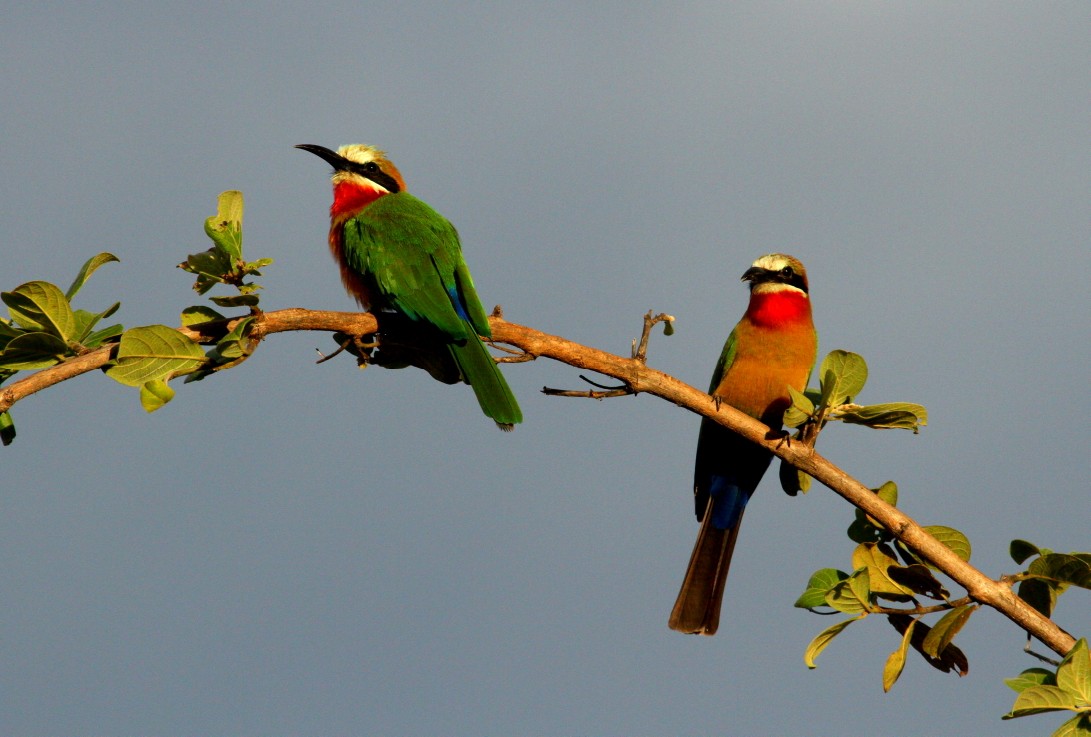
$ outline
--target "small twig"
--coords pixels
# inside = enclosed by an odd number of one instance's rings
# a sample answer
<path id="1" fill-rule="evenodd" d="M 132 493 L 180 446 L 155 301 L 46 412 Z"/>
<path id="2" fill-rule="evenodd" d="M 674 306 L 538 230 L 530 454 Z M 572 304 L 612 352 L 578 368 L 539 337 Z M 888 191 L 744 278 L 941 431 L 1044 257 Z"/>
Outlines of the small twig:
<path id="1" fill-rule="evenodd" d="M 657 324 L 662 322 L 673 323 L 674 317 L 664 313 L 660 313 L 653 316 L 652 311 L 649 310 L 643 318 L 644 325 L 641 337 L 638 344 L 635 339 L 632 343 L 631 357 L 641 363 L 646 363 L 647 351 L 648 344 L 652 328 Z"/>
<path id="2" fill-rule="evenodd" d="M 1039 660 L 1055 667 L 1059 666 L 1061 661 L 1036 652 L 1030 648 L 1032 643 L 1029 636 L 1028 637 L 1027 642 L 1024 648 L 1024 652 L 1033 657 Z"/>
<path id="3" fill-rule="evenodd" d="M 543 387 L 541 392 L 549 396 L 556 396 L 600 399 L 622 396 L 634 395 L 638 393 L 630 387 L 625 385 L 610 387 L 593 381 L 581 374 L 579 378 L 585 382 L 600 389 L 601 391 L 588 390 L 582 391 L 557 389 L 549 387 Z"/>
<path id="4" fill-rule="evenodd" d="M 627 389 L 598 391 L 592 390 L 581 391 L 573 390 L 564 390 L 547 387 L 543 387 L 541 392 L 549 396 L 556 396 L 582 398 L 590 398 L 599 400 L 603 399 L 634 394 L 635 393 Z"/>
<path id="5" fill-rule="evenodd" d="M 354 342 L 355 338 L 353 336 L 349 336 L 345 341 L 341 343 L 337 349 L 332 353 L 328 355 L 323 354 L 320 349 L 316 348 L 316 352 L 322 357 L 314 363 L 320 364 L 330 360 L 342 352 L 346 350 L 349 345 Z"/>

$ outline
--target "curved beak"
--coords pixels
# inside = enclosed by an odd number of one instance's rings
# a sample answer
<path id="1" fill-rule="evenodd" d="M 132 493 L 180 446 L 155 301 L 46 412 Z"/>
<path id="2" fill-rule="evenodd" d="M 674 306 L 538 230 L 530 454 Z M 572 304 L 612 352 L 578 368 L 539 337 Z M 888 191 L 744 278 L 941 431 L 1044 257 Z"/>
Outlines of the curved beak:
<path id="1" fill-rule="evenodd" d="M 335 152 L 323 146 L 311 144 L 301 144 L 294 147 L 309 152 L 321 158 L 331 165 L 337 171 L 345 170 L 349 166 L 350 162 L 346 159 Z"/>
<path id="2" fill-rule="evenodd" d="M 768 274 L 767 270 L 759 267 L 751 267 L 741 276 L 741 280 L 753 282 L 758 280 Z"/>

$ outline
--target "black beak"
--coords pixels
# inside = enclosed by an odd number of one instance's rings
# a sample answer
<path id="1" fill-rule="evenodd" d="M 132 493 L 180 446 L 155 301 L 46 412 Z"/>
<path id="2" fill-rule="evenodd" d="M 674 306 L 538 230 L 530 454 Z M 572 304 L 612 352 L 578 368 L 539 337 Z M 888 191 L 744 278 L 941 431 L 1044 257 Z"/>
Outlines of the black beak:
<path id="1" fill-rule="evenodd" d="M 320 145 L 308 144 L 302 144 L 294 147 L 309 152 L 321 158 L 331 165 L 335 171 L 341 171 L 349 168 L 351 162 L 333 151 Z"/>
<path id="2" fill-rule="evenodd" d="M 757 267 L 751 267 L 742 275 L 741 280 L 746 281 L 755 282 L 768 277 L 768 270 Z"/>

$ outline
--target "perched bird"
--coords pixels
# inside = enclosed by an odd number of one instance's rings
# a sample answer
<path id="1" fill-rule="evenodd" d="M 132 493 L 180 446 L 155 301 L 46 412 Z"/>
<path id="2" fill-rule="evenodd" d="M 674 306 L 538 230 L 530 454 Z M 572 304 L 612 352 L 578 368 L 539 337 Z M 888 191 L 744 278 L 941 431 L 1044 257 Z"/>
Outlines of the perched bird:
<path id="1" fill-rule="evenodd" d="M 780 253 L 759 257 L 741 278 L 749 283 L 751 295 L 747 311 L 728 337 L 712 377 L 709 393 L 776 430 L 781 429 L 783 414 L 790 404 L 788 386 L 804 391 L 817 355 L 817 336 L 813 324 L 805 269 L 797 259 Z M 717 631 L 724 587 L 745 506 L 771 462 L 773 454 L 705 417 L 701 423 L 695 462 L 694 487 L 696 518 L 702 523 L 682 586 L 668 623 L 671 629 L 687 633 L 713 635 Z"/>
<path id="2" fill-rule="evenodd" d="M 426 203 L 405 191 L 403 177 L 381 150 L 362 144 L 344 145 L 336 152 L 318 145 L 305 144 L 297 146 L 322 158 L 334 168 L 329 246 L 339 266 L 345 287 L 364 309 L 392 312 L 408 318 L 429 345 L 425 346 L 450 366 L 448 374 L 471 385 L 484 414 L 493 419 L 502 430 L 509 430 L 523 419 L 518 403 L 479 336 L 491 337 L 490 326 L 462 254 L 459 238 L 453 225 Z"/>

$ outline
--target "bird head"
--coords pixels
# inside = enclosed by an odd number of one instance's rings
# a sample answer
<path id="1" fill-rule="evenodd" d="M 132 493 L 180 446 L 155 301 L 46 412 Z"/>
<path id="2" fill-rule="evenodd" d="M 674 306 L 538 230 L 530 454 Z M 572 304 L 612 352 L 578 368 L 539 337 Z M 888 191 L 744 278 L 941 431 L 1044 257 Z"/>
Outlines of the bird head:
<path id="1" fill-rule="evenodd" d="M 793 291 L 806 295 L 808 291 L 808 283 L 805 268 L 799 260 L 791 256 L 783 254 L 768 254 L 757 259 L 747 271 L 742 275 L 741 279 L 750 283 L 751 294 L 770 294 L 776 292 Z"/>
<path id="2" fill-rule="evenodd" d="M 405 190 L 405 184 L 399 171 L 386 157 L 385 153 L 374 147 L 363 144 L 350 144 L 341 146 L 336 152 L 322 146 L 310 144 L 302 144 L 295 147 L 320 157 L 333 167 L 332 181 L 335 187 L 342 184 L 346 184 L 373 190 L 380 194 L 391 194 Z"/>

